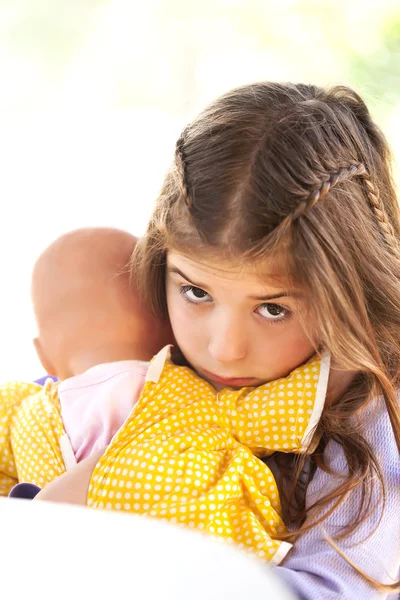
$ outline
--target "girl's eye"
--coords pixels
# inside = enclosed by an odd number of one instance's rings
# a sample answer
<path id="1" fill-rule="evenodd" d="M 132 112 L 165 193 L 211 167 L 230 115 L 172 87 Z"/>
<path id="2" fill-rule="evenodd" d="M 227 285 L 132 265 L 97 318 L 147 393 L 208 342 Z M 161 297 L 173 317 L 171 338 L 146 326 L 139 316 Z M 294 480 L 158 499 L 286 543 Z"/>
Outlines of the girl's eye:
<path id="1" fill-rule="evenodd" d="M 269 304 L 263 304 L 257 308 L 257 312 L 264 318 L 269 321 L 281 322 L 289 318 L 291 314 L 289 310 L 277 304 L 267 303 Z"/>
<path id="2" fill-rule="evenodd" d="M 197 304 L 201 304 L 207 302 L 209 302 L 211 298 L 209 294 L 200 288 L 190 285 L 185 285 L 180 287 L 180 292 L 186 302 Z"/>

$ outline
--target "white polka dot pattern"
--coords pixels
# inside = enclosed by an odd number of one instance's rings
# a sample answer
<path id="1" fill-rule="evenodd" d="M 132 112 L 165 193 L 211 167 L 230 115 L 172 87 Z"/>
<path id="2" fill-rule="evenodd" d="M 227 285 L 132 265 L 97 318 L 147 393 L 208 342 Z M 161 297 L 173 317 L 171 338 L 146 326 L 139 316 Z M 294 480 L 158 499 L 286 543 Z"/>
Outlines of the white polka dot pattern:
<path id="1" fill-rule="evenodd" d="M 304 451 L 304 436 L 313 413 L 321 362 L 315 359 L 308 364 L 296 370 L 287 378 L 256 388 L 245 388 L 238 391 L 228 388 L 218 393 L 188 368 L 175 366 L 167 359 L 158 382 L 147 381 L 140 398 L 127 421 L 114 438 L 93 472 L 88 494 L 88 506 L 139 513 L 207 531 L 249 550 L 265 559 L 280 562 L 290 545 L 280 542 L 279 535 L 285 531 L 276 484 L 271 471 L 253 452 L 262 457 L 275 450 Z"/>
<path id="2" fill-rule="evenodd" d="M 34 394 L 41 389 L 41 386 L 32 383 L 14 382 L 10 382 L 0 387 L 0 496 L 7 496 L 12 487 L 18 482 L 18 476 L 11 444 L 11 431 L 15 416 L 23 400 Z"/>
<path id="3" fill-rule="evenodd" d="M 156 382 L 147 381 L 142 394 L 127 421 L 117 434 L 94 470 L 88 493 L 88 506 L 144 514 L 212 533 L 277 563 L 283 558 L 290 546 L 278 538 L 285 531 L 276 484 L 269 469 L 259 458 L 275 451 L 303 452 L 308 450 L 310 428 L 315 425 L 322 409 L 327 380 L 327 370 L 321 378 L 321 361 L 314 359 L 287 377 L 256 388 L 225 389 L 218 393 L 188 368 L 175 366 L 167 359 Z M 18 480 L 30 482 L 42 487 L 66 470 L 59 443 L 65 433 L 61 418 L 56 385 L 49 382 L 43 389 L 34 384 L 16 382 L 0 387 L 0 494 L 5 495 Z"/>
<path id="4" fill-rule="evenodd" d="M 37 384 L 18 382 L 11 382 L 0 387 L 0 495 L 6 496 L 14 485 L 20 481 L 32 483 L 42 487 L 65 471 L 59 443 L 60 438 L 65 433 L 60 415 L 57 393 L 57 387 L 50 383 L 43 388 Z"/>

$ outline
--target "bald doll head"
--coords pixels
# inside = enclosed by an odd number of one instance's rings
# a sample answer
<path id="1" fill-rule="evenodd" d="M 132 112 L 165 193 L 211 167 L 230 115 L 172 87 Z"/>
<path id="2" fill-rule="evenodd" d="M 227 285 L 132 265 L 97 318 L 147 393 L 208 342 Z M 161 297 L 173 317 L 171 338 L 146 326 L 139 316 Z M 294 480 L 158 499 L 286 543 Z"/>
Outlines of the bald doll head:
<path id="1" fill-rule="evenodd" d="M 38 355 L 47 372 L 62 379 L 78 374 L 97 364 L 132 359 L 147 361 L 166 344 L 173 342 L 169 325 L 158 322 L 143 305 L 131 284 L 127 266 L 136 242 L 136 237 L 120 230 L 104 228 L 90 228 L 73 231 L 59 238 L 42 253 L 35 265 L 32 277 L 32 299 L 39 335 L 34 341 Z"/>

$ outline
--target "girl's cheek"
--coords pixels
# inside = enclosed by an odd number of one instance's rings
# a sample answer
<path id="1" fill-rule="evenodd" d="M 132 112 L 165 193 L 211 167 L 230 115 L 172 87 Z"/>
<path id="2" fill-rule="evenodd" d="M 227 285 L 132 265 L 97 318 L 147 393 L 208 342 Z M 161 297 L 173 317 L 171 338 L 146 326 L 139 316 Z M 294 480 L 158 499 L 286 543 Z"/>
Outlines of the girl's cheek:
<path id="1" fill-rule="evenodd" d="M 176 295 L 171 295 L 168 300 L 168 308 L 169 316 L 172 327 L 176 333 L 190 324 L 194 325 L 195 319 L 195 312 L 189 309 L 191 308 L 181 297 L 179 293 Z"/>

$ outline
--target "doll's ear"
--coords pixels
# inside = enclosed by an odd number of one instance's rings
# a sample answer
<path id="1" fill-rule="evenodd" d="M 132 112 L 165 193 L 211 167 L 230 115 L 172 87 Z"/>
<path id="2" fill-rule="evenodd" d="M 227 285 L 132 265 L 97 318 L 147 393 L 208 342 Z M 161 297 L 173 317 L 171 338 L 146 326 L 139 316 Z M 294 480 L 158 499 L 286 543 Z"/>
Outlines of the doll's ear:
<path id="1" fill-rule="evenodd" d="M 39 338 L 34 338 L 33 342 L 36 352 L 41 363 L 47 374 L 50 375 L 57 376 L 56 372 L 54 367 L 48 358 L 44 350 Z"/>

